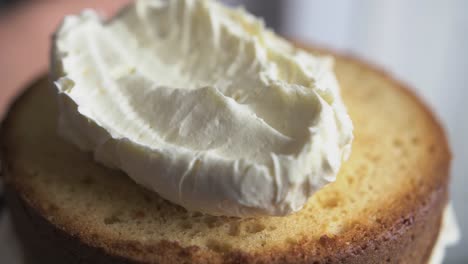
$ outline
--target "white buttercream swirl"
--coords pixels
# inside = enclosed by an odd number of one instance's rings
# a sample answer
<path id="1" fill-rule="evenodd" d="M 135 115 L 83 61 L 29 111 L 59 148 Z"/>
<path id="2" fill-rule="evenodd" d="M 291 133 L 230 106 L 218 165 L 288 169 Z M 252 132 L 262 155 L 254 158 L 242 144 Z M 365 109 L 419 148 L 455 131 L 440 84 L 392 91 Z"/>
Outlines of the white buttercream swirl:
<path id="1" fill-rule="evenodd" d="M 316 57 L 294 47 L 265 28 L 262 22 L 240 9 L 229 9 L 213 1 L 195 0 L 141 0 L 128 7 L 109 22 L 104 22 L 92 11 L 86 11 L 77 16 L 67 16 L 55 35 L 52 62 L 54 80 L 59 93 L 60 118 L 59 133 L 83 150 L 93 152 L 96 160 L 110 167 L 122 169 L 135 181 L 165 198 L 188 209 L 216 215 L 240 216 L 273 215 L 284 215 L 300 210 L 313 193 L 326 184 L 334 180 L 342 162 L 349 155 L 352 138 L 352 124 L 339 95 L 339 88 L 333 72 L 333 60 L 327 57 Z"/>

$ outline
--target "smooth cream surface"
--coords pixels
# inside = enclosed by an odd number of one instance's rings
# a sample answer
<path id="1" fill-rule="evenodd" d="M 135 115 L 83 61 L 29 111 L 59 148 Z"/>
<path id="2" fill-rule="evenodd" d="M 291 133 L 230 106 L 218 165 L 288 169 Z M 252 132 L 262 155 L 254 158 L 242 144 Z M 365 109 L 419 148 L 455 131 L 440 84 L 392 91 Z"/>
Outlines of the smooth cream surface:
<path id="1" fill-rule="evenodd" d="M 52 56 L 52 73 L 59 95 L 59 133 L 83 150 L 93 152 L 96 160 L 110 167 L 121 169 L 135 181 L 165 198 L 190 210 L 219 215 L 247 217 L 261 215 L 284 215 L 300 210 L 311 195 L 324 185 L 334 180 L 342 162 L 349 154 L 353 135 L 351 121 L 341 100 L 331 58 L 315 56 L 297 49 L 265 28 L 262 22 L 240 9 L 229 9 L 214 1 L 194 0 L 140 0 L 131 5 L 110 21 L 104 23 L 94 11 L 86 11 L 79 15 L 66 17 L 54 37 L 54 48 Z"/>

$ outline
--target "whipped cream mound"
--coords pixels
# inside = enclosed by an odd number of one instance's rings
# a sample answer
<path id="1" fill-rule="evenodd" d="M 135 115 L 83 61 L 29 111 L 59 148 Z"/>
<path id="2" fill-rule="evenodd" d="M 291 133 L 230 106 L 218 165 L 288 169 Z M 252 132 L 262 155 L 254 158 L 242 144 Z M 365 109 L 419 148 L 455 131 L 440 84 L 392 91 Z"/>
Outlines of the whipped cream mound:
<path id="1" fill-rule="evenodd" d="M 229 9 L 214 1 L 194 0 L 139 0 L 125 9 L 116 17 L 105 23 L 94 11 L 86 11 L 79 15 L 66 17 L 54 37 L 54 47 L 52 57 L 52 75 L 58 91 L 60 115 L 58 125 L 59 134 L 84 151 L 91 151 L 97 161 L 109 167 L 120 169 L 139 184 L 157 193 L 164 198 L 189 210 L 216 215 L 247 217 L 265 215 L 282 216 L 300 210 L 312 194 L 326 184 L 334 181 L 343 159 L 348 157 L 353 136 L 351 121 L 341 100 L 331 58 L 315 56 L 297 49 L 265 28 L 263 23 L 241 9 Z"/>

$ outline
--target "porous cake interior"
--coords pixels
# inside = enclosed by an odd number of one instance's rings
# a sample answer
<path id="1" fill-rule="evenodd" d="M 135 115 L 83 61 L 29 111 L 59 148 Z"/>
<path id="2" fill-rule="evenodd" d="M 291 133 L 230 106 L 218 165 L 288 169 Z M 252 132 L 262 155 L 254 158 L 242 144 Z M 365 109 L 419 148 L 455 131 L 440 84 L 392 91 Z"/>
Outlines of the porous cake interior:
<path id="1" fill-rule="evenodd" d="M 277 248 L 305 241 L 322 241 L 327 238 L 349 241 L 363 239 L 374 230 L 379 230 L 399 217 L 395 212 L 405 213 L 405 205 L 420 198 L 437 183 L 437 179 L 425 179 L 438 164 L 430 161 L 439 160 L 441 155 L 447 155 L 447 150 L 439 142 L 441 135 L 426 132 L 439 130 L 413 97 L 384 76 L 352 61 L 338 59 L 335 66 L 345 102 L 355 126 L 355 139 L 350 160 L 344 163 L 336 182 L 328 185 L 311 198 L 302 211 L 285 217 L 263 217 L 252 219 L 244 219 L 208 216 L 187 211 L 166 201 L 137 185 L 122 173 L 96 164 L 89 153 L 83 153 L 56 135 L 57 112 L 54 91 L 46 79 L 40 81 L 15 105 L 5 132 L 8 153 L 11 157 L 11 170 L 15 172 L 15 180 L 26 186 L 27 199 L 41 207 L 51 222 L 81 236 L 85 241 L 98 246 L 109 241 L 136 241 L 149 245 L 162 240 L 174 241 L 183 246 L 196 246 L 220 252 L 236 249 L 252 252 Z"/>

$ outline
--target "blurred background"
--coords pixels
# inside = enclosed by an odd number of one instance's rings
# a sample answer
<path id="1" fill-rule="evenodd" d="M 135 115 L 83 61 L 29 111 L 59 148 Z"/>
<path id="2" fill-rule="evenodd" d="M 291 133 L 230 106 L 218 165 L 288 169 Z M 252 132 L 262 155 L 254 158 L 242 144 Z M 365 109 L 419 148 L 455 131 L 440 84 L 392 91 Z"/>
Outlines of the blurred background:
<path id="1" fill-rule="evenodd" d="M 449 249 L 445 263 L 468 263 L 468 214 L 465 200 L 468 196 L 467 190 L 468 148 L 468 0 L 396 0 L 386 1 L 364 0 L 224 0 L 227 4 L 234 5 L 242 4 L 252 12 L 264 18 L 267 25 L 282 35 L 307 42 L 325 46 L 356 55 L 381 66 L 399 79 L 409 84 L 435 110 L 448 132 L 454 156 L 451 191 L 457 217 L 462 233 L 462 240 L 457 247 Z M 40 74 L 47 71 L 50 35 L 64 14 L 74 13 L 85 7 L 92 7 L 101 10 L 103 14 L 109 15 L 129 0 L 82 0 L 78 1 L 66 0 L 0 0 L 0 116 L 4 112 L 12 98 L 16 94 L 30 81 Z"/>

